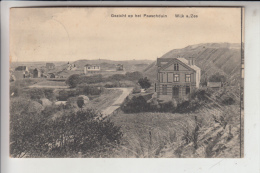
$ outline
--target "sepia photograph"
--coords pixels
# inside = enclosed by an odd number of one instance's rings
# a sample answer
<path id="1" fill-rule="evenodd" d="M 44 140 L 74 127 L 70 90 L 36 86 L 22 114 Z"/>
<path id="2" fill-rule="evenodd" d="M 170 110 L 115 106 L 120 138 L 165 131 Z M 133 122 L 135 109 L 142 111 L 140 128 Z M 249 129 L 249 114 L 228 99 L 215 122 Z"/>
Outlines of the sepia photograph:
<path id="1" fill-rule="evenodd" d="M 9 51 L 9 104 L 9 157 L 14 158 L 244 158 L 244 11 L 244 7 L 66 7 L 44 7 L 20 8 L 10 8 Z"/>

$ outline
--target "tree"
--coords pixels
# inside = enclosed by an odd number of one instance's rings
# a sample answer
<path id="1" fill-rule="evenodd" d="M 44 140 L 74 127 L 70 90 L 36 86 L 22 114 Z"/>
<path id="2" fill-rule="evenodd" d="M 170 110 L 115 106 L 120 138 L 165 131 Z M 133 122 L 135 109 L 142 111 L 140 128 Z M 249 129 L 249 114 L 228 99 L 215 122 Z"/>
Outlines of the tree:
<path id="1" fill-rule="evenodd" d="M 147 77 L 143 78 L 140 78 L 138 81 L 138 82 L 142 88 L 147 89 L 151 86 L 151 84 Z"/>
<path id="2" fill-rule="evenodd" d="M 79 97 L 77 101 L 77 103 L 78 107 L 82 110 L 84 103 L 84 99 L 81 97 Z"/>
<path id="3" fill-rule="evenodd" d="M 74 88 L 79 84 L 80 80 L 80 75 L 76 74 L 72 74 L 74 75 L 69 76 L 65 83 L 68 85 L 69 85 L 70 88 Z"/>
<path id="4" fill-rule="evenodd" d="M 226 77 L 225 76 L 220 74 L 221 73 L 217 73 L 209 77 L 209 82 L 225 82 L 226 81 Z"/>

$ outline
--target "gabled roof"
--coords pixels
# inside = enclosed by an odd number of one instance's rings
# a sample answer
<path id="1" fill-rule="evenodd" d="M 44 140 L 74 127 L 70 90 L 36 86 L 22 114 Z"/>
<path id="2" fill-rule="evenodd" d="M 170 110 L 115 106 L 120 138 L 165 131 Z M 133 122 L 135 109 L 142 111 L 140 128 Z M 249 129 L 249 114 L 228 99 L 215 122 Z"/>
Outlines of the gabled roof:
<path id="1" fill-rule="evenodd" d="M 19 66 L 15 68 L 15 71 L 22 71 L 26 70 L 26 66 Z"/>
<path id="2" fill-rule="evenodd" d="M 196 71 L 199 70 L 201 69 L 195 65 L 189 65 L 188 60 L 184 58 L 176 58 L 187 65 L 191 68 Z"/>
<path id="3" fill-rule="evenodd" d="M 86 64 L 85 67 L 86 67 L 99 66 L 101 65 L 91 64 Z"/>
<path id="4" fill-rule="evenodd" d="M 53 63 L 46 63 L 46 66 L 55 66 L 55 64 Z"/>
<path id="5" fill-rule="evenodd" d="M 163 65 L 160 69 L 161 70 L 163 70 L 167 68 L 175 62 L 173 61 L 177 61 L 176 60 L 180 62 L 181 64 L 190 69 L 196 71 L 200 71 L 200 68 L 195 65 L 189 65 L 188 60 L 184 59 L 186 58 L 181 58 L 180 57 L 176 58 L 169 58 L 165 60 L 169 60 L 167 64 Z"/>

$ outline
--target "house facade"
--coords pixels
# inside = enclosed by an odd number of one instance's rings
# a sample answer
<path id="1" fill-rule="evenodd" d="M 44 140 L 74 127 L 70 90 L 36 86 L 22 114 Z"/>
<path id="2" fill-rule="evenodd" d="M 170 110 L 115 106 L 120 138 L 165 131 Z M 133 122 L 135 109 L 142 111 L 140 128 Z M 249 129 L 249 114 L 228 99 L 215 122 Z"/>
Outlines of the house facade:
<path id="1" fill-rule="evenodd" d="M 99 65 L 92 65 L 88 64 L 84 66 L 84 72 L 85 74 L 90 73 L 100 73 L 100 71 L 101 69 Z"/>
<path id="2" fill-rule="evenodd" d="M 116 67 L 116 71 L 123 71 L 123 69 L 124 71 L 123 64 L 117 64 Z"/>
<path id="3" fill-rule="evenodd" d="M 53 63 L 46 63 L 46 68 L 47 70 L 51 70 L 55 69 L 55 64 Z"/>
<path id="4" fill-rule="evenodd" d="M 192 58 L 187 59 L 180 57 L 176 57 L 178 58 L 157 58 L 157 77 L 156 88 L 157 98 L 162 101 L 169 101 L 175 99 L 175 100 L 182 99 L 188 99 L 190 98 L 190 94 L 197 88 L 199 88 L 200 82 L 201 72 L 200 68 L 195 65 L 195 60 Z"/>
<path id="5" fill-rule="evenodd" d="M 35 68 L 33 71 L 33 78 L 40 78 L 41 76 L 41 71 L 39 69 Z"/>

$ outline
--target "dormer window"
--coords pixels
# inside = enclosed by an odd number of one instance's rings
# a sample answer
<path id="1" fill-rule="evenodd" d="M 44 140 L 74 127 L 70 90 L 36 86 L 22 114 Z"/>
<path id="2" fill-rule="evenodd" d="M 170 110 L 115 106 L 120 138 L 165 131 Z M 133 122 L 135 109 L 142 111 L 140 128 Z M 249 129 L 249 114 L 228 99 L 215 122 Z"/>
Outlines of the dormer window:
<path id="1" fill-rule="evenodd" d="M 179 65 L 178 64 L 174 64 L 174 71 L 179 71 Z"/>

